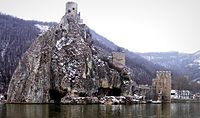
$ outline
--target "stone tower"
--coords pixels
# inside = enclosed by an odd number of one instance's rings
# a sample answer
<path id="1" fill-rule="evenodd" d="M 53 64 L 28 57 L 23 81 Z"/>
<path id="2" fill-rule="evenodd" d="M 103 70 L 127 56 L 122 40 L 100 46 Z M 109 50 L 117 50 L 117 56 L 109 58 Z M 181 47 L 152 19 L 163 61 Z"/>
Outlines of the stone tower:
<path id="1" fill-rule="evenodd" d="M 65 15 L 63 16 L 59 24 L 61 28 L 65 29 L 67 32 L 69 28 L 68 22 L 69 24 L 69 19 L 72 19 L 79 24 L 83 24 L 82 25 L 81 27 L 85 27 L 85 24 L 84 26 L 83 21 L 80 17 L 80 12 L 78 12 L 78 4 L 74 2 L 67 2 L 66 5 Z"/>
<path id="2" fill-rule="evenodd" d="M 112 61 L 114 65 L 115 66 L 119 68 L 121 68 L 125 67 L 125 53 L 123 52 L 112 52 Z"/>
<path id="3" fill-rule="evenodd" d="M 78 4 L 74 2 L 67 2 L 66 5 L 66 14 L 72 16 L 77 16 L 77 10 L 78 12 L 77 8 L 78 10 Z"/>
<path id="4" fill-rule="evenodd" d="M 155 95 L 157 99 L 161 99 L 164 102 L 171 102 L 171 72 L 169 71 L 157 71 L 156 74 L 156 78 L 152 80 L 152 85 L 155 91 Z"/>

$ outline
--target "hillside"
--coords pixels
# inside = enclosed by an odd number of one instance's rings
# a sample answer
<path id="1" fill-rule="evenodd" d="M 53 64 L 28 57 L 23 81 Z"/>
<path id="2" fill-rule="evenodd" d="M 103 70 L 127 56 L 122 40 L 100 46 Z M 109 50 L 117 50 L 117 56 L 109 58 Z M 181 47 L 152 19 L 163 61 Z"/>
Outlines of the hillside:
<path id="1" fill-rule="evenodd" d="M 157 53 L 137 53 L 140 55 L 150 61 L 154 63 L 154 64 L 158 64 L 166 68 L 177 72 L 189 77 L 189 78 L 195 80 L 193 79 L 198 79 L 200 76 L 200 70 L 199 72 L 200 66 L 200 51 L 198 51 L 192 54 L 181 53 L 175 52 Z"/>
<path id="2" fill-rule="evenodd" d="M 130 69 L 131 67 L 134 76 L 134 80 L 139 84 L 151 84 L 151 78 L 152 80 L 155 76 L 155 71 L 160 70 L 167 70 L 164 67 L 157 64 L 152 63 L 151 61 L 147 61 L 146 59 L 135 53 L 130 51 L 127 49 L 123 48 L 116 45 L 115 44 L 104 37 L 98 34 L 94 31 L 92 30 L 91 32 L 93 37 L 94 43 L 94 44 L 102 50 L 103 50 L 105 54 L 109 54 L 113 51 L 117 51 L 120 48 L 120 49 L 125 51 L 126 57 L 126 64 Z"/>
<path id="3" fill-rule="evenodd" d="M 22 19 L 17 18 L 9 15 L 1 14 L 0 15 L 0 61 L 0 93 L 1 91 L 5 92 L 6 91 L 11 77 L 22 55 L 29 47 L 36 37 L 41 33 L 41 29 L 38 28 L 39 24 L 41 26 L 46 25 L 51 26 L 56 23 L 47 23 L 35 21 L 26 21 Z"/>

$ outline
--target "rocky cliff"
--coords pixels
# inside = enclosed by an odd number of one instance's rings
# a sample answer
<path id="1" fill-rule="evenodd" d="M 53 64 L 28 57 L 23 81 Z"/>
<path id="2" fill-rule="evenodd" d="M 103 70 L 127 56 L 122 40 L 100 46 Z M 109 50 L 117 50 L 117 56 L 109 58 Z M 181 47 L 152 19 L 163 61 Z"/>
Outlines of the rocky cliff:
<path id="1" fill-rule="evenodd" d="M 38 37 L 35 41 L 23 56 L 17 68 L 14 73 L 10 82 L 7 94 L 8 95 L 7 102 L 10 103 L 48 103 L 52 102 L 63 103 L 67 103 L 70 97 L 101 97 L 107 95 L 113 95 L 117 96 L 124 95 L 131 95 L 134 83 L 131 78 L 130 71 L 128 67 L 118 68 L 117 66 L 113 65 L 109 58 L 103 57 L 99 50 L 92 45 L 91 37 L 92 38 L 90 31 L 86 25 L 81 23 L 79 17 L 68 15 L 70 14 L 65 14 L 62 19 L 59 25 L 50 29 L 42 35 Z"/>

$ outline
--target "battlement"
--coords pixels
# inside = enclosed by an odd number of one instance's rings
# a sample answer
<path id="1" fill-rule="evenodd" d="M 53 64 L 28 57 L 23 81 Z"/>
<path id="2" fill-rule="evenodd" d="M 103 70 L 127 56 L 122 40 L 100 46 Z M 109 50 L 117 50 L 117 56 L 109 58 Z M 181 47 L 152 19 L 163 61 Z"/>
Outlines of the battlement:
<path id="1" fill-rule="evenodd" d="M 156 78 L 160 79 L 164 78 L 168 78 L 171 79 L 171 71 L 156 71 Z"/>
<path id="2" fill-rule="evenodd" d="M 156 78 L 152 80 L 152 86 L 153 86 L 155 90 L 155 94 L 158 98 L 159 95 L 162 95 L 162 100 L 165 102 L 170 102 L 171 100 L 171 71 L 156 71 Z"/>

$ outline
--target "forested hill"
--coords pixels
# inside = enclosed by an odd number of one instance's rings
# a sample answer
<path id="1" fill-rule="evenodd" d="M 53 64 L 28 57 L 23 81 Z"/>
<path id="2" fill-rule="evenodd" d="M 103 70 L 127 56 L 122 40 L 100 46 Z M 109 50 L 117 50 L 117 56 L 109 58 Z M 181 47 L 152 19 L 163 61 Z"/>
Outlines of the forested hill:
<path id="1" fill-rule="evenodd" d="M 34 21 L 28 21 L 11 16 L 0 13 L 0 92 L 3 91 L 8 88 L 9 81 L 22 55 L 29 47 L 34 40 L 41 32 L 42 27 L 38 27 L 41 26 L 51 26 L 55 24 L 56 23 L 49 23 Z"/>

